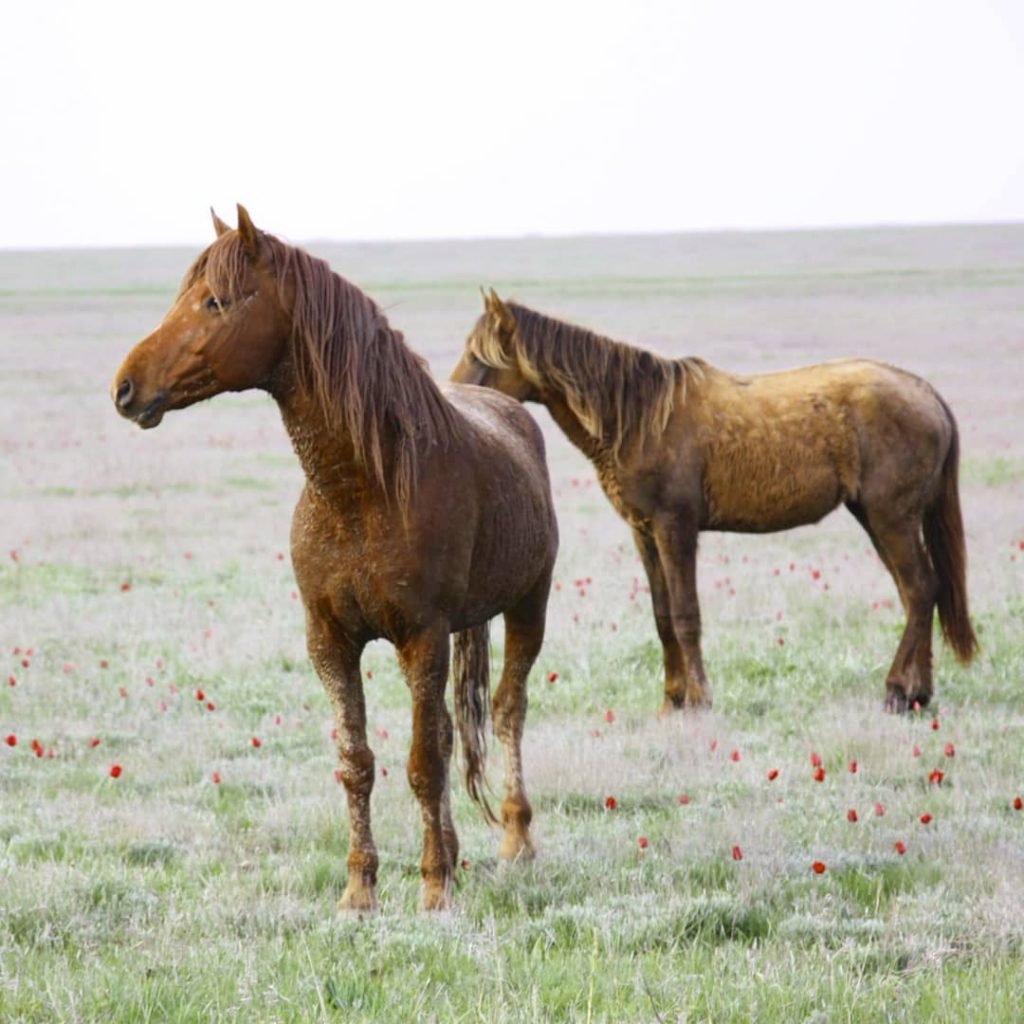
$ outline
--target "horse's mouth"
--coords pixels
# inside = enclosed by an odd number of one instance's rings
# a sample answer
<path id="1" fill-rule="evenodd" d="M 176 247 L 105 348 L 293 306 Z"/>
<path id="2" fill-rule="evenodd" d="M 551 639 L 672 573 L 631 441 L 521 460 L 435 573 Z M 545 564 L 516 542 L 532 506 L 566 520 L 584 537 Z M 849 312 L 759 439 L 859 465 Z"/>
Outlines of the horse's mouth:
<path id="1" fill-rule="evenodd" d="M 160 392 L 137 413 L 130 417 L 141 429 L 150 429 L 159 425 L 164 415 L 167 398 L 167 392 Z"/>

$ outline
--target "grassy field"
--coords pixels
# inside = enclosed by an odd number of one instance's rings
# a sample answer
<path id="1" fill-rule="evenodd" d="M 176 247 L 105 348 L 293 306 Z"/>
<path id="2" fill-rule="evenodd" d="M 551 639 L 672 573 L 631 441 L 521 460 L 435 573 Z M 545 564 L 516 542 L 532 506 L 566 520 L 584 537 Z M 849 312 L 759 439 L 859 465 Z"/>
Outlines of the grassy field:
<path id="1" fill-rule="evenodd" d="M 937 648 L 935 706 L 919 717 L 882 714 L 883 681 L 903 623 L 894 587 L 853 520 L 839 513 L 818 526 L 767 537 L 704 535 L 700 563 L 706 663 L 715 693 L 714 711 L 657 722 L 661 662 L 641 569 L 629 539 L 582 459 L 544 418 L 563 540 L 545 648 L 532 678 L 525 754 L 539 856 L 533 865 L 500 869 L 496 837 L 459 787 L 453 802 L 463 848 L 454 913 L 417 915 L 420 816 L 404 778 L 410 704 L 389 645 L 373 644 L 363 662 L 379 777 L 373 794 L 382 913 L 365 921 L 338 918 L 347 836 L 326 700 L 304 654 L 303 621 L 286 550 L 290 515 L 302 481 L 273 404 L 259 395 L 223 396 L 144 433 L 116 418 L 105 391 L 119 357 L 160 319 L 193 252 L 0 253 L 0 1021 L 10 1021 L 838 1021 L 1019 1021 L 1024 1000 L 1024 815 L 1012 802 L 1024 789 L 1024 455 L 1020 446 L 1024 227 L 312 247 L 376 298 L 440 377 L 448 372 L 479 309 L 478 285 L 669 354 L 694 354 L 746 373 L 854 354 L 886 359 L 928 377 L 960 418 L 971 597 L 983 655 L 968 669 Z"/>

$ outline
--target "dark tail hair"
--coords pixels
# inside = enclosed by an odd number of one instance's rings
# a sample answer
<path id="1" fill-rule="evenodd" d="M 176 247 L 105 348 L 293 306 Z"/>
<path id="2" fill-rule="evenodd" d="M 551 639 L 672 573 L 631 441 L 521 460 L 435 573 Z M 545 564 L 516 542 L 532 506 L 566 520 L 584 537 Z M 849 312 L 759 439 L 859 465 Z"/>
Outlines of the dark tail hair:
<path id="1" fill-rule="evenodd" d="M 969 618 L 966 578 L 966 552 L 958 486 L 959 436 L 955 418 L 946 403 L 941 400 L 952 427 L 952 440 L 943 465 L 939 493 L 934 501 L 924 512 L 923 531 L 926 547 L 939 581 L 937 604 L 940 623 L 945 640 L 961 662 L 968 663 L 978 650 L 978 643 Z"/>
<path id="2" fill-rule="evenodd" d="M 485 728 L 490 697 L 489 660 L 489 621 L 457 633 L 454 637 L 452 659 L 455 716 L 463 751 L 465 785 L 470 796 L 480 807 L 486 820 L 494 823 L 498 821 L 485 795 L 486 732 Z"/>

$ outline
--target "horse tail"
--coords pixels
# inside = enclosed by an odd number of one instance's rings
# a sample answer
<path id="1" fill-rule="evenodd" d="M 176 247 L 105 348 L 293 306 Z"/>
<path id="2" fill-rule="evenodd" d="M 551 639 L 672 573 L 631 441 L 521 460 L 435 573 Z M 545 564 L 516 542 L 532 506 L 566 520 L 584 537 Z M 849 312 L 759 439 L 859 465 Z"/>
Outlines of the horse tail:
<path id="1" fill-rule="evenodd" d="M 489 621 L 456 633 L 454 637 L 452 660 L 455 715 L 463 750 L 464 778 L 469 795 L 480 807 L 486 820 L 493 823 L 498 821 L 486 797 L 485 791 L 486 736 L 485 728 L 490 697 L 489 634 Z"/>
<path id="2" fill-rule="evenodd" d="M 969 618 L 966 582 L 966 550 L 958 487 L 959 437 L 956 421 L 946 402 L 939 398 L 952 427 L 952 440 L 942 468 L 939 493 L 923 515 L 923 534 L 928 553 L 938 578 L 937 606 L 941 628 L 946 641 L 961 662 L 968 663 L 978 650 L 978 643 Z"/>

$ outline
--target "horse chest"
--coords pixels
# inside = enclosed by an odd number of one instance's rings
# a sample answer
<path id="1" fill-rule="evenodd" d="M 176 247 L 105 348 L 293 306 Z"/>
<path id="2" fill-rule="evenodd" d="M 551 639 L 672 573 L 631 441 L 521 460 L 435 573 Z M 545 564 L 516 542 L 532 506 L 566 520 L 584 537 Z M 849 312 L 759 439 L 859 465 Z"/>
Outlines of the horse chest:
<path id="1" fill-rule="evenodd" d="M 599 483 L 616 512 L 633 528 L 643 528 L 649 524 L 649 517 L 642 512 L 631 499 L 631 494 L 625 486 L 620 473 L 608 462 L 595 462 Z"/>

